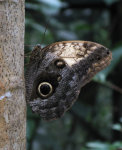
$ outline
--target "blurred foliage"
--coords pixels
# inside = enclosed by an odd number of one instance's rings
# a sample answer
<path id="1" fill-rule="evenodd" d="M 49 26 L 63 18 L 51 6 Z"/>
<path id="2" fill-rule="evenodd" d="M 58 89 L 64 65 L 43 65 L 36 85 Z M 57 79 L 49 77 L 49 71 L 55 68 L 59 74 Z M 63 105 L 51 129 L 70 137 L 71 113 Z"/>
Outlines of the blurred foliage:
<path id="1" fill-rule="evenodd" d="M 81 90 L 78 100 L 70 110 L 60 119 L 55 121 L 47 122 L 41 120 L 40 116 L 36 115 L 31 112 L 30 108 L 28 108 L 27 129 L 27 150 L 122 150 L 122 80 L 122 27 L 122 1 L 120 0 L 66 0 L 26 0 L 26 15 L 25 50 L 25 54 L 29 56 L 29 53 L 33 48 L 36 44 L 40 43 L 42 47 L 57 41 L 68 40 L 84 40 L 97 42 L 104 45 L 112 50 L 113 56 L 113 60 L 110 66 L 96 75 L 92 81 L 84 87 Z M 27 64 L 30 57 L 26 57 L 25 64 Z"/>

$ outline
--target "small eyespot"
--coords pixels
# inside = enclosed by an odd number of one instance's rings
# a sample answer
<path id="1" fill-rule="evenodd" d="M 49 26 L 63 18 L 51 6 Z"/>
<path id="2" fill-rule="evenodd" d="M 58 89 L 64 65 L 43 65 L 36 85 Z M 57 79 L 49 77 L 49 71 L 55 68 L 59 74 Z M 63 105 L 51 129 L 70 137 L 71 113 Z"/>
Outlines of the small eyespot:
<path id="1" fill-rule="evenodd" d="M 53 90 L 53 88 L 51 84 L 47 82 L 43 82 L 39 84 L 38 87 L 38 91 L 39 95 L 43 98 L 47 98 L 48 97 L 52 94 Z"/>
<path id="2" fill-rule="evenodd" d="M 108 56 L 110 53 L 108 49 L 107 54 Z"/>
<path id="3" fill-rule="evenodd" d="M 60 81 L 62 78 L 60 75 L 57 77 L 57 81 Z"/>
<path id="4" fill-rule="evenodd" d="M 57 59 L 54 63 L 57 68 L 62 69 L 66 66 L 65 61 L 62 59 Z"/>

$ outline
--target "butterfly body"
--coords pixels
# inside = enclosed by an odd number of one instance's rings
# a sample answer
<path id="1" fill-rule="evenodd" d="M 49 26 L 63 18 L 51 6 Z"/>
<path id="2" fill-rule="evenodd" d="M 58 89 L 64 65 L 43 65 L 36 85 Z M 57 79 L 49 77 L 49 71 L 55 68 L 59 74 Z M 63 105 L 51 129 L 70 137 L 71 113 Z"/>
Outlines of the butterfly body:
<path id="1" fill-rule="evenodd" d="M 39 114 L 43 119 L 48 120 L 56 119 L 61 117 L 64 113 L 66 111 L 70 108 L 77 99 L 80 92 L 81 87 L 88 83 L 96 73 L 108 66 L 110 62 L 112 57 L 111 53 L 108 49 L 101 45 L 96 43 L 85 41 L 64 41 L 60 42 L 56 42 L 42 49 L 39 45 L 35 47 L 31 54 L 30 61 L 26 75 L 26 97 L 27 101 L 31 107 L 34 112 Z"/>

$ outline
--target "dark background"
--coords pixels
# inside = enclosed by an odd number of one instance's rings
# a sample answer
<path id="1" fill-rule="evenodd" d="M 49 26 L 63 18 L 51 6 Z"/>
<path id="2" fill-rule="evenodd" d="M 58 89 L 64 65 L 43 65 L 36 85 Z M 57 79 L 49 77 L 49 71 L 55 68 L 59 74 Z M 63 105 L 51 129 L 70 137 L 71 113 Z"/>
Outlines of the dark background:
<path id="1" fill-rule="evenodd" d="M 41 117 L 32 113 L 28 106 L 27 131 L 27 150 L 122 150 L 122 80 L 122 0 L 52 0 L 26 0 L 26 18 L 25 41 L 25 56 L 26 54 L 25 64 L 27 64 L 29 59 L 29 53 L 33 48 L 36 44 L 40 43 L 43 47 L 57 41 L 68 40 L 84 40 L 97 42 L 107 47 L 112 51 L 113 55 L 113 59 L 111 65 L 106 69 L 97 74 L 91 82 L 81 89 L 81 92 L 77 101 L 73 106 L 61 119 L 54 121 L 47 122 L 42 120 Z"/>

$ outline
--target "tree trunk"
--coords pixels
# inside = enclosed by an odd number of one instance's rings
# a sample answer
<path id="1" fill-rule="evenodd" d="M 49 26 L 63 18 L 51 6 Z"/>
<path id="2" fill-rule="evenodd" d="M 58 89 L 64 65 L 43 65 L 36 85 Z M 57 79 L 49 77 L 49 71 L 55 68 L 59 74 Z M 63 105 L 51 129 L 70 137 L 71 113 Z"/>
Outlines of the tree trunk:
<path id="1" fill-rule="evenodd" d="M 0 0 L 0 150 L 24 150 L 26 149 L 25 144 L 26 130 L 26 108 L 25 95 L 24 74 L 24 0 Z"/>

